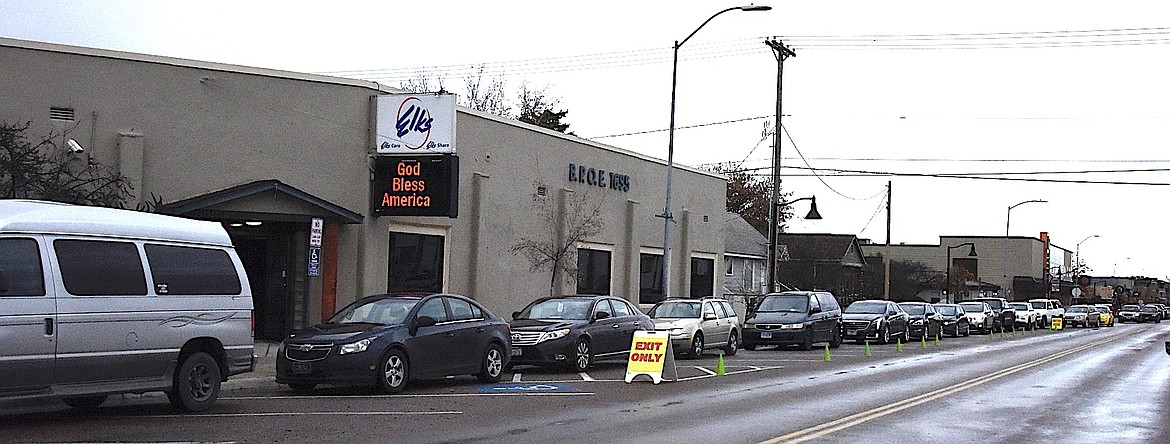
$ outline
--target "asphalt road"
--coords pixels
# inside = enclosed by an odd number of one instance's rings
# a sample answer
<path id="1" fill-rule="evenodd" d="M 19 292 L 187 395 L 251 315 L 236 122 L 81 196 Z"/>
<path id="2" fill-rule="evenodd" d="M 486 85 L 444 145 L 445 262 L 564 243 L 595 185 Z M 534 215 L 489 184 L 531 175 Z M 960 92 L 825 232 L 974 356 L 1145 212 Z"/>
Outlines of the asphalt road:
<path id="1" fill-rule="evenodd" d="M 716 442 L 741 443 L 814 441 L 819 442 L 1170 442 L 1170 389 L 1170 360 L 1162 343 L 1170 338 L 1170 323 L 1050 332 L 1046 331 L 952 339 L 904 344 L 900 353 L 894 345 L 874 345 L 867 357 L 862 346 L 848 343 L 832 351 L 826 363 L 823 349 L 808 351 L 763 349 L 725 358 L 726 375 L 716 376 L 717 356 L 677 361 L 680 380 L 655 385 L 642 378 L 630 384 L 623 383 L 625 363 L 604 363 L 584 375 L 520 366 L 499 384 L 485 385 L 468 376 L 413 384 L 404 394 L 388 396 L 357 389 L 326 389 L 304 396 L 273 384 L 224 392 L 214 411 L 199 415 L 177 415 L 161 395 L 115 398 L 94 413 L 77 412 L 60 406 L 0 410 L 0 434 L 6 442 L 364 442 L 614 442 L 663 443 Z"/>

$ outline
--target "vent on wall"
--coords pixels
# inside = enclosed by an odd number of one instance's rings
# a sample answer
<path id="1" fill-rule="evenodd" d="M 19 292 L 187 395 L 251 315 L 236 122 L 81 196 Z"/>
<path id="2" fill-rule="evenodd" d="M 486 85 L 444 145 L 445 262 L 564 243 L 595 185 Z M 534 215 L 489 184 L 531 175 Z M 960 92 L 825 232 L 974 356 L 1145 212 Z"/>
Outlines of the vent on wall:
<path id="1" fill-rule="evenodd" d="M 547 191 L 546 187 L 542 186 L 538 186 L 537 189 L 537 195 L 540 196 L 545 196 L 547 195 Z"/>
<path id="2" fill-rule="evenodd" d="M 75 121 L 75 111 L 71 108 L 51 107 L 49 111 L 49 116 L 51 120 L 66 121 Z"/>

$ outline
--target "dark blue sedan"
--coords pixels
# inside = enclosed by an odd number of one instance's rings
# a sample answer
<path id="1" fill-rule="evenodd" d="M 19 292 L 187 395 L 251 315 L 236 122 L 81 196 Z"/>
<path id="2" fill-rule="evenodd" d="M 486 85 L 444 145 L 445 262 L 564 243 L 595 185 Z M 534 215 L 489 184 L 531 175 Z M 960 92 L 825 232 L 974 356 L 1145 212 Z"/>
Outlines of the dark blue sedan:
<path id="1" fill-rule="evenodd" d="M 388 393 L 400 392 L 408 381 L 457 375 L 473 375 L 483 382 L 497 382 L 510 358 L 509 325 L 475 301 L 462 296 L 449 294 L 424 295 L 379 295 L 362 298 L 347 306 L 322 324 L 294 332 L 282 342 L 277 357 L 277 383 L 286 384 L 297 391 L 308 391 L 320 384 L 364 386 L 372 386 Z"/>

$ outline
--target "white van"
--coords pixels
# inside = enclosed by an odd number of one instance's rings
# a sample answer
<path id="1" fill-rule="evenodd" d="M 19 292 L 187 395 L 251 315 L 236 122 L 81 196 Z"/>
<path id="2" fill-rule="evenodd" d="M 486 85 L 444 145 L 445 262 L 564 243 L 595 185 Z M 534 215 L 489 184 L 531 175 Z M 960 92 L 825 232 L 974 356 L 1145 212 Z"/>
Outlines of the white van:
<path id="1" fill-rule="evenodd" d="M 141 212 L 26 200 L 0 200 L 0 399 L 59 398 L 74 408 L 97 408 L 110 394 L 164 391 L 175 407 L 185 411 L 205 411 L 217 400 L 221 382 L 229 376 L 253 370 L 252 298 L 247 276 L 227 234 L 220 224 Z"/>

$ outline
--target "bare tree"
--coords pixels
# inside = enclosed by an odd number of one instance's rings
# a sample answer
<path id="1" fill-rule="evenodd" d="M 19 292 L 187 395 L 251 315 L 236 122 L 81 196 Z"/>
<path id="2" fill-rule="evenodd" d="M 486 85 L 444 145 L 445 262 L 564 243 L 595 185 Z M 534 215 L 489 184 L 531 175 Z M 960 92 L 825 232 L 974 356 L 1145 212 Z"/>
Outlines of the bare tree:
<path id="1" fill-rule="evenodd" d="M 530 89 L 526 81 L 521 85 L 518 95 L 518 103 L 519 109 L 518 120 L 564 133 L 568 130 L 569 124 L 561 122 L 567 114 L 568 110 L 555 110 L 559 105 L 559 100 L 550 96 L 547 91 L 547 87 L 539 90 Z"/>
<path id="2" fill-rule="evenodd" d="M 400 82 L 399 89 L 415 93 L 424 93 L 445 92 L 444 82 L 445 78 L 441 75 L 432 75 L 420 69 L 414 78 Z"/>
<path id="3" fill-rule="evenodd" d="M 466 96 L 462 104 L 470 108 L 505 117 L 512 117 L 512 108 L 506 103 L 505 92 L 505 82 L 502 78 L 496 77 L 488 80 L 486 86 L 484 80 L 485 64 L 481 64 L 476 72 L 465 77 Z"/>
<path id="4" fill-rule="evenodd" d="M 552 203 L 544 196 L 534 195 L 534 203 L 543 220 L 546 231 L 543 236 L 532 238 L 523 238 L 511 247 L 511 253 L 527 257 L 532 272 L 551 271 L 549 292 L 550 296 L 557 296 L 558 284 L 565 279 L 574 283 L 577 275 L 577 244 L 601 232 L 604 226 L 601 211 L 604 195 L 595 199 L 591 198 L 588 191 L 579 194 L 571 190 L 563 190 Z"/>
<path id="5" fill-rule="evenodd" d="M 54 132 L 37 141 L 29 141 L 26 134 L 32 122 L 11 125 L 0 121 L 0 198 L 39 199 L 78 204 L 121 208 L 133 187 L 129 178 L 86 155 L 75 155 L 65 147 L 70 130 Z"/>

